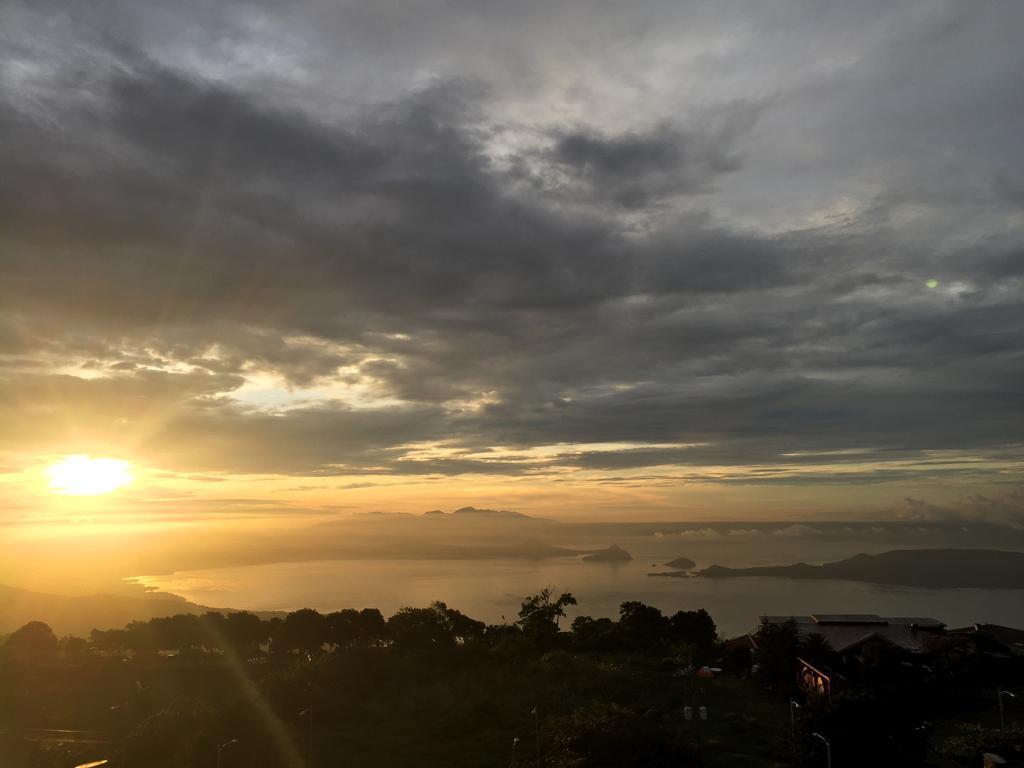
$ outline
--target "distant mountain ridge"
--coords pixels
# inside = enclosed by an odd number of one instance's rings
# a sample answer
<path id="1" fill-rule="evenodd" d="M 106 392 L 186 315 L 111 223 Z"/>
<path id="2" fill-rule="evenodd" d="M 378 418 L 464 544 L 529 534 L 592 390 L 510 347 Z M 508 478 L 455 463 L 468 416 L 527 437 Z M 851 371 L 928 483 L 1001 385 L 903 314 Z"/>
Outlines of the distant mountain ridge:
<path id="1" fill-rule="evenodd" d="M 455 517 L 464 519 L 471 518 L 481 518 L 503 520 L 516 520 L 551 523 L 555 522 L 547 518 L 536 517 L 519 512 L 508 510 L 500 510 L 485 508 L 477 508 L 470 505 L 456 509 L 448 514 L 440 510 L 433 510 L 426 512 L 423 516 L 438 516 Z"/>
<path id="2" fill-rule="evenodd" d="M 780 577 L 800 579 L 833 579 L 927 588 L 1024 588 L 1024 553 L 1011 551 L 979 549 L 909 549 L 890 551 L 875 555 L 861 554 L 839 561 L 817 565 L 802 563 L 784 566 L 765 566 L 745 568 L 735 568 L 713 565 L 698 572 L 698 576 L 714 578 L 755 577 Z"/>

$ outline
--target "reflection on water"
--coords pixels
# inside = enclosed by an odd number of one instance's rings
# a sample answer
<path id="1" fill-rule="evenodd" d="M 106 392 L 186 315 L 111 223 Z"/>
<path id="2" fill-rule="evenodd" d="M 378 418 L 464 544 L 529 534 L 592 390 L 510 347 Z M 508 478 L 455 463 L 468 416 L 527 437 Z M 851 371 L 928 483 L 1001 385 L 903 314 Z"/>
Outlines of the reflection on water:
<path id="1" fill-rule="evenodd" d="M 533 562 L 518 560 L 452 561 L 428 560 L 359 560 L 288 563 L 209 569 L 138 578 L 140 582 L 203 604 L 253 610 L 291 610 L 308 606 L 325 612 L 346 607 L 378 607 L 387 615 L 404 606 L 422 606 L 439 599 L 471 616 L 488 622 L 513 621 L 522 598 L 547 586 L 573 592 L 579 601 L 577 613 L 599 616 L 616 616 L 620 602 L 639 599 L 667 612 L 704 607 L 712 613 L 723 635 L 731 636 L 751 629 L 759 614 L 858 613 L 911 616 L 933 616 L 953 626 L 979 621 L 1024 626 L 1024 594 L 1018 590 L 929 590 L 834 581 L 808 581 L 768 578 L 710 579 L 649 577 L 656 555 L 648 552 L 646 557 L 622 564 L 586 563 L 571 558 Z"/>

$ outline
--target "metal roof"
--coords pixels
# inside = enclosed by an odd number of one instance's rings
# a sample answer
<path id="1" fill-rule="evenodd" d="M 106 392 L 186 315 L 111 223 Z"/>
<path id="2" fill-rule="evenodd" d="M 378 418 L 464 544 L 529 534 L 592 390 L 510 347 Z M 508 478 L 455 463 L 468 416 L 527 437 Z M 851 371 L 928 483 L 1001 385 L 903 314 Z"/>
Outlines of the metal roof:
<path id="1" fill-rule="evenodd" d="M 834 650 L 841 653 L 855 648 L 871 638 L 875 638 L 912 652 L 924 651 L 930 632 L 944 627 L 944 623 L 930 617 L 883 617 L 873 614 L 816 614 L 808 616 L 766 616 L 761 619 L 772 624 L 780 624 L 790 620 L 795 620 L 800 638 L 813 634 L 819 634 L 826 638 Z"/>
<path id="2" fill-rule="evenodd" d="M 835 624 L 884 625 L 888 623 L 886 619 L 874 614 L 813 614 L 811 617 L 816 624 Z"/>

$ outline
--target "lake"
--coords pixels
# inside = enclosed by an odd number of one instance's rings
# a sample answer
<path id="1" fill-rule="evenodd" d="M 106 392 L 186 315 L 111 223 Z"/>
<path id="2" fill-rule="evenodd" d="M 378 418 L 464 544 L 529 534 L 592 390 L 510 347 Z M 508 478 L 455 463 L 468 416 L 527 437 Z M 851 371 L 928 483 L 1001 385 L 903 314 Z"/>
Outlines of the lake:
<path id="1" fill-rule="evenodd" d="M 792 539 L 773 541 L 685 541 L 648 537 L 621 541 L 636 559 L 627 563 L 588 563 L 576 558 L 558 558 L 539 561 L 511 560 L 332 560 L 215 568 L 137 577 L 137 582 L 207 605 L 253 610 L 292 610 L 308 606 L 324 612 L 350 607 L 377 607 L 387 616 L 403 606 L 424 606 L 438 599 L 470 616 L 489 622 L 514 621 L 522 598 L 549 586 L 574 593 L 580 604 L 573 614 L 616 617 L 620 602 L 638 599 L 670 613 L 682 609 L 707 608 L 723 636 L 733 636 L 753 629 L 760 614 L 865 613 L 899 616 L 930 616 L 955 627 L 981 621 L 1024 627 L 1024 590 L 906 588 L 841 581 L 808 581 L 774 578 L 654 578 L 647 574 L 666 568 L 653 565 L 678 556 L 689 556 L 702 566 L 714 562 L 726 565 L 784 564 L 803 559 L 813 562 L 841 558 L 860 551 L 879 552 L 892 547 L 884 541 L 809 542 Z"/>

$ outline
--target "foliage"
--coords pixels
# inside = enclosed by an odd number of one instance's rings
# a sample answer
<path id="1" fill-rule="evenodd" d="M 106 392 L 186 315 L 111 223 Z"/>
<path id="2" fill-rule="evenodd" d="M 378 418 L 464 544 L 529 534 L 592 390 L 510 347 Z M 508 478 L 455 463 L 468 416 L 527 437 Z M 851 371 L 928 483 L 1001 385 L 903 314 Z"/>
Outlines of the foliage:
<path id="1" fill-rule="evenodd" d="M 348 648 L 362 644 L 371 644 L 380 642 L 384 639 L 386 631 L 386 623 L 384 617 L 378 609 L 367 608 L 362 610 L 346 609 L 326 615 L 327 629 L 327 642 L 341 648 Z"/>
<path id="2" fill-rule="evenodd" d="M 993 752 L 1005 758 L 1020 755 L 1020 746 L 1024 741 L 1024 729 L 1017 727 L 1008 727 L 1005 732 L 995 728 L 984 727 L 975 723 L 963 723 L 958 725 L 953 735 L 949 736 L 942 741 L 937 751 L 942 756 L 960 765 L 980 765 L 983 752 Z"/>
<path id="3" fill-rule="evenodd" d="M 623 644 L 618 623 L 608 618 L 601 618 L 595 619 L 588 616 L 578 616 L 573 621 L 571 627 L 571 635 L 574 646 L 585 651 L 601 651 L 610 652 L 620 649 Z"/>
<path id="4" fill-rule="evenodd" d="M 545 588 L 542 592 L 526 599 L 523 603 L 519 612 L 519 619 L 517 623 L 522 629 L 525 634 L 534 639 L 541 640 L 550 639 L 559 633 L 559 620 L 566 615 L 565 608 L 578 604 L 576 600 L 571 593 L 563 593 L 555 599 L 553 589 Z"/>
<path id="5" fill-rule="evenodd" d="M 317 655 L 322 652 L 323 647 L 327 640 L 327 622 L 323 615 L 312 609 L 301 609 L 287 615 L 278 631 L 273 638 L 273 642 L 276 648 L 283 650 L 297 650 L 310 656 Z"/>
<path id="6" fill-rule="evenodd" d="M 796 663 L 799 647 L 799 639 L 798 626 L 793 619 L 780 623 L 773 623 L 762 619 L 757 632 L 757 641 L 756 662 L 758 669 L 758 676 L 769 688 L 786 694 L 793 686 L 796 674 Z"/>
<path id="7" fill-rule="evenodd" d="M 658 609 L 637 601 L 629 601 L 621 604 L 620 609 L 619 628 L 627 647 L 638 649 L 656 649 L 664 647 L 669 641 L 672 633 L 672 623 Z"/>
<path id="8" fill-rule="evenodd" d="M 485 625 L 466 616 L 457 610 L 448 608 L 445 603 L 438 601 L 426 609 L 404 607 L 388 620 L 387 625 L 388 634 L 398 648 L 405 650 L 418 650 L 462 645 L 481 638 L 484 633 Z"/>
<path id="9" fill-rule="evenodd" d="M 552 747 L 548 763 L 555 768 L 671 768 L 697 764 L 689 747 L 682 743 L 673 731 L 664 727 L 662 723 L 642 716 L 630 709 L 611 704 L 601 704 L 578 710 L 552 723 Z"/>
<path id="10" fill-rule="evenodd" d="M 24 662 L 39 662 L 51 660 L 56 656 L 58 641 L 51 628 L 45 623 L 38 621 L 32 621 L 12 633 L 7 639 L 3 647 L 4 653 L 14 659 Z"/>
<path id="11" fill-rule="evenodd" d="M 935 661 L 935 676 L 888 647 L 866 648 L 857 686 L 833 693 L 832 702 L 803 700 L 791 732 L 789 702 L 797 652 L 819 660 L 830 648 L 812 635 L 800 643 L 794 624 L 763 624 L 758 639 L 759 676 L 755 681 L 678 673 L 705 664 L 743 671 L 749 655 L 740 643 L 719 646 L 714 622 L 705 610 L 681 611 L 668 618 L 657 609 L 632 600 L 621 605 L 618 619 L 577 616 L 567 633 L 557 627 L 574 597 L 547 590 L 524 599 L 517 624 L 487 626 L 442 603 L 402 609 L 386 620 L 376 609 L 347 609 L 324 615 L 309 609 L 268 620 L 244 613 L 168 617 L 57 641 L 44 625 L 29 625 L 14 633 L 0 651 L 0 751 L 4 768 L 58 768 L 95 759 L 96 754 L 20 738 L 29 728 L 84 729 L 100 734 L 113 764 L 213 768 L 218 745 L 233 742 L 223 753 L 223 768 L 289 768 L 306 763 L 312 721 L 314 764 L 466 768 L 509 763 L 535 768 L 537 750 L 545 767 L 576 766 L 746 765 L 821 764 L 822 744 L 810 735 L 815 730 L 831 738 L 836 768 L 888 760 L 921 765 L 933 720 L 962 703 L 970 669 L 953 650 Z M 964 729 L 942 742 L 942 755 L 958 764 L 975 764 L 978 750 L 1007 748 L 993 729 Z M 708 721 L 683 718 L 684 706 L 711 712 Z M 1003 685 L 1016 686 L 1022 681 L 1005 670 Z M 982 699 L 995 718 L 990 694 Z"/>
<path id="12" fill-rule="evenodd" d="M 709 659 L 714 651 L 718 639 L 716 625 L 709 613 L 704 609 L 699 609 L 695 611 L 680 611 L 674 614 L 670 620 L 673 638 L 676 643 L 684 643 L 694 646 L 698 659 L 702 661 Z"/>
<path id="13" fill-rule="evenodd" d="M 827 638 L 819 633 L 810 633 L 799 642 L 799 652 L 802 658 L 814 664 L 827 666 L 833 663 L 835 656 L 835 652 Z"/>

